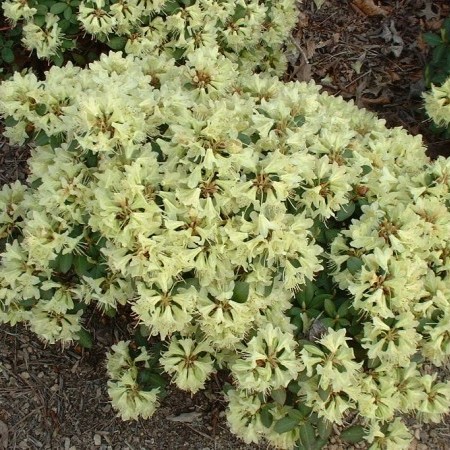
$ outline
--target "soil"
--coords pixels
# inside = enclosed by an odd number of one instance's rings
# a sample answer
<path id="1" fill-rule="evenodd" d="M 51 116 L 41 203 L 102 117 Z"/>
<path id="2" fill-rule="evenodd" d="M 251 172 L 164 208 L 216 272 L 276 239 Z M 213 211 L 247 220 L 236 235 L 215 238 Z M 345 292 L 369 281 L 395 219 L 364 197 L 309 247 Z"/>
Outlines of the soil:
<path id="1" fill-rule="evenodd" d="M 130 333 L 120 319 L 111 319 L 92 314 L 89 323 L 94 335 L 94 347 L 88 351 L 75 347 L 63 350 L 57 346 L 47 347 L 24 327 L 0 325 L 0 450 L 26 449 L 103 450 L 216 450 L 263 449 L 267 446 L 246 446 L 228 431 L 224 415 L 225 403 L 220 393 L 221 379 L 212 380 L 204 391 L 192 396 L 172 388 L 151 420 L 124 423 L 114 415 L 107 395 L 104 350 L 120 338 L 126 338 Z M 429 50 L 421 37 L 423 32 L 438 30 L 450 11 L 448 0 L 349 1 L 327 0 L 317 9 L 318 0 L 303 0 L 297 29 L 293 36 L 293 51 L 290 56 L 291 66 L 285 79 L 315 80 L 333 95 L 339 95 L 375 112 L 386 120 L 388 126 L 404 126 L 411 134 L 422 134 L 432 157 L 449 155 L 450 144 L 431 133 L 423 109 L 421 94 L 424 89 L 423 72 Z M 449 450 L 450 417 L 446 416 L 441 424 L 425 425 L 411 418 L 406 418 L 415 437 L 409 450 Z M 9 146 L 5 139 L 0 139 L 0 185 L 26 179 L 29 149 Z M 337 427 L 327 450 L 349 450 L 367 447 L 340 443 Z M 438 370 L 441 379 L 450 379 L 450 367 L 437 369 L 429 366 L 428 371 Z"/>

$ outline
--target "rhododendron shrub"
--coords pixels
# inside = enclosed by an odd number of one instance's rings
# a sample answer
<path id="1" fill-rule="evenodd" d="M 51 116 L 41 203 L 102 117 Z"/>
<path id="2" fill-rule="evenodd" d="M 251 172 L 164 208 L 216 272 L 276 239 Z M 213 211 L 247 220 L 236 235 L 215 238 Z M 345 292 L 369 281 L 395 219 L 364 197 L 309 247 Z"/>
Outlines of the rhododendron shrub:
<path id="1" fill-rule="evenodd" d="M 269 71 L 280 76 L 286 68 L 286 57 L 282 51 L 297 21 L 295 0 L 238 0 L 70 0 L 61 2 L 50 0 L 7 0 L 2 2 L 3 15 L 16 27 L 22 31 L 21 43 L 25 49 L 35 53 L 38 58 L 50 60 L 53 64 L 61 65 L 67 60 L 83 65 L 98 57 L 104 46 L 138 56 L 150 54 L 172 57 L 181 62 L 192 56 L 196 49 L 216 45 L 220 47 L 220 52 L 239 65 L 241 70 L 256 71 Z"/>
<path id="2" fill-rule="evenodd" d="M 0 86 L 0 110 L 7 124 L 6 135 L 14 142 L 34 142 L 27 183 L 5 186 L 0 194 L 1 212 L 0 321 L 12 324 L 24 322 L 47 343 L 85 341 L 84 312 L 89 305 L 111 315 L 120 307 L 137 327 L 136 342 L 118 342 L 108 355 L 109 391 L 114 406 L 124 420 L 150 417 L 163 396 L 167 377 L 180 389 L 196 393 L 218 369 L 229 371 L 231 384 L 225 388 L 228 404 L 227 417 L 231 430 L 247 442 L 267 441 L 278 448 L 320 449 L 327 441 L 334 423 L 346 427 L 348 417 L 358 415 L 359 425 L 345 429 L 340 437 L 353 441 L 364 437 L 372 449 L 407 449 L 410 435 L 399 414 L 416 414 L 424 421 L 439 421 L 450 407 L 450 384 L 423 372 L 424 363 L 440 366 L 450 359 L 449 210 L 450 163 L 442 158 L 430 163 L 420 140 L 399 128 L 387 129 L 383 121 L 345 101 L 325 94 L 313 83 L 282 83 L 273 77 L 241 74 L 215 47 L 195 50 L 181 67 L 165 55 L 136 57 L 112 53 L 84 69 L 74 67 L 52 68 L 41 82 L 32 74 L 18 74 Z"/>

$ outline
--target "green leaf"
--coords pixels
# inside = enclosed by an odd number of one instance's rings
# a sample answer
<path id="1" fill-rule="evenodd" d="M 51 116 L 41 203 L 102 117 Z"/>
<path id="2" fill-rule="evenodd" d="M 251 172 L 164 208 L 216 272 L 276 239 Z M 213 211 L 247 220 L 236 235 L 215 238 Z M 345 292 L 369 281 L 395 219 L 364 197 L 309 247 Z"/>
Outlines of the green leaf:
<path id="1" fill-rule="evenodd" d="M 164 388 L 167 386 L 167 382 L 164 377 L 154 372 L 149 369 L 144 369 L 138 372 L 137 382 L 141 385 L 151 386 L 153 388 Z"/>
<path id="2" fill-rule="evenodd" d="M 340 231 L 339 229 L 332 228 L 330 229 L 325 229 L 324 232 L 325 237 L 327 242 L 329 243 L 333 241 L 339 235 Z"/>
<path id="3" fill-rule="evenodd" d="M 344 221 L 351 217 L 355 211 L 355 203 L 353 202 L 349 202 L 349 203 L 345 205 L 337 212 L 336 216 L 336 220 L 340 222 Z"/>
<path id="4" fill-rule="evenodd" d="M 231 300 L 232 300 L 238 303 L 244 303 L 247 301 L 249 294 L 249 283 L 241 281 L 236 281 L 235 284 L 232 297 Z"/>
<path id="5" fill-rule="evenodd" d="M 12 116 L 7 116 L 4 120 L 4 124 L 8 127 L 12 127 L 18 124 L 20 122 L 17 120 Z"/>
<path id="6" fill-rule="evenodd" d="M 92 348 L 93 344 L 93 340 L 91 335 L 88 331 L 83 328 L 77 333 L 77 340 L 80 346 L 88 349 Z"/>
<path id="7" fill-rule="evenodd" d="M 120 50 L 124 49 L 128 39 L 126 37 L 122 36 L 114 36 L 108 40 L 107 44 L 111 49 L 116 50 Z"/>
<path id="8" fill-rule="evenodd" d="M 59 135 L 51 135 L 50 138 L 50 144 L 53 149 L 58 148 L 59 148 L 61 144 L 64 140 L 64 136 L 61 134 L 57 134 Z"/>
<path id="9" fill-rule="evenodd" d="M 243 6 L 238 4 L 239 5 L 236 5 L 235 13 L 233 14 L 232 19 L 233 22 L 237 21 L 246 17 L 247 13 L 247 8 Z"/>
<path id="10" fill-rule="evenodd" d="M 69 21 L 65 19 L 63 19 L 58 22 L 58 25 L 62 32 L 66 33 L 68 29 L 71 25 Z"/>
<path id="11" fill-rule="evenodd" d="M 282 388 L 279 389 L 273 390 L 272 390 L 270 394 L 272 398 L 275 402 L 281 406 L 282 406 L 285 404 L 287 395 L 286 394 L 286 390 Z"/>
<path id="12" fill-rule="evenodd" d="M 332 299 L 334 295 L 330 294 L 320 294 L 315 296 L 308 306 L 311 308 L 316 309 L 322 309 L 324 304 L 324 301 L 327 299 Z"/>
<path id="13" fill-rule="evenodd" d="M 35 109 L 36 113 L 40 116 L 44 116 L 47 112 L 47 106 L 44 104 L 40 103 L 36 105 Z"/>
<path id="14" fill-rule="evenodd" d="M 67 3 L 59 2 L 57 2 L 50 7 L 50 13 L 57 15 L 63 12 L 68 7 Z"/>
<path id="15" fill-rule="evenodd" d="M 269 404 L 265 404 L 261 409 L 259 413 L 261 422 L 266 428 L 270 428 L 272 426 L 273 420 L 273 416 L 270 410 L 273 406 Z"/>
<path id="16" fill-rule="evenodd" d="M 340 317 L 344 317 L 348 315 L 348 311 L 351 304 L 350 300 L 345 300 L 339 307 L 337 311 L 337 315 Z"/>
<path id="17" fill-rule="evenodd" d="M 248 135 L 241 133 L 238 134 L 238 138 L 243 144 L 247 145 L 251 145 L 252 144 L 252 140 L 251 139 Z"/>
<path id="18" fill-rule="evenodd" d="M 73 255 L 72 253 L 68 253 L 66 254 L 59 254 L 57 258 L 56 257 L 57 265 L 57 270 L 62 273 L 67 273 L 70 269 L 72 265 L 73 259 Z"/>
<path id="19" fill-rule="evenodd" d="M 302 115 L 298 115 L 293 118 L 293 120 L 294 124 L 298 127 L 302 126 L 305 122 L 305 117 Z"/>
<path id="20" fill-rule="evenodd" d="M 48 8 L 47 6 L 42 4 L 37 4 L 35 8 L 36 8 L 36 13 L 34 14 L 45 16 L 48 12 Z"/>
<path id="21" fill-rule="evenodd" d="M 179 4 L 174 0 L 169 0 L 171 1 L 166 1 L 163 8 L 163 13 L 167 15 L 171 15 L 176 13 L 181 9 Z"/>
<path id="22" fill-rule="evenodd" d="M 310 422 L 307 421 L 300 425 L 299 430 L 300 436 L 300 440 L 304 447 L 308 450 L 312 450 L 316 447 L 315 446 L 316 437 L 314 428 Z"/>
<path id="23" fill-rule="evenodd" d="M 321 319 L 322 324 L 327 330 L 329 327 L 334 328 L 335 323 L 335 319 L 328 317 L 326 317 Z"/>
<path id="24" fill-rule="evenodd" d="M 37 146 L 41 146 L 46 145 L 49 143 L 49 138 L 44 131 L 41 130 L 36 136 L 35 135 L 34 141 Z"/>
<path id="25" fill-rule="evenodd" d="M 332 422 L 322 418 L 319 418 L 317 426 L 317 430 L 321 439 L 327 440 L 331 434 L 333 430 L 333 426 Z"/>
<path id="26" fill-rule="evenodd" d="M 324 304 L 324 308 L 329 317 L 335 317 L 336 315 L 336 308 L 333 300 L 329 299 L 325 299 Z"/>
<path id="27" fill-rule="evenodd" d="M 61 52 L 59 52 L 56 54 L 51 56 L 50 58 L 52 62 L 53 62 L 55 66 L 60 67 L 62 66 L 64 62 L 64 58 Z"/>
<path id="28" fill-rule="evenodd" d="M 363 261 L 359 258 L 354 256 L 350 256 L 352 257 L 349 257 L 346 263 L 347 268 L 352 275 L 354 275 L 361 270 L 361 269 L 363 265 Z"/>
<path id="29" fill-rule="evenodd" d="M 86 257 L 82 255 L 75 255 L 73 258 L 73 264 L 75 271 L 77 275 L 82 276 L 89 275 L 89 269 L 91 268 L 91 264 L 88 262 Z"/>
<path id="30" fill-rule="evenodd" d="M 280 419 L 275 423 L 274 427 L 274 431 L 280 434 L 290 431 L 296 428 L 297 427 L 299 423 L 298 419 L 290 417 L 291 416 L 287 416 L 281 419 Z"/>
<path id="31" fill-rule="evenodd" d="M 41 27 L 45 24 L 45 16 L 41 15 L 36 15 L 33 17 L 33 21 L 36 26 Z"/>
<path id="32" fill-rule="evenodd" d="M 302 403 L 297 406 L 297 409 L 300 414 L 301 414 L 303 419 L 308 416 L 312 412 L 312 408 L 303 403 Z"/>
<path id="33" fill-rule="evenodd" d="M 76 47 L 76 44 L 74 40 L 67 39 L 63 39 L 62 42 L 62 48 L 67 49 L 72 49 Z"/>
<path id="34" fill-rule="evenodd" d="M 28 299 L 20 300 L 19 303 L 20 307 L 25 308 L 29 308 L 34 306 L 38 301 L 38 300 L 34 298 L 30 298 Z"/>
<path id="35" fill-rule="evenodd" d="M 425 42 L 426 43 L 432 47 L 434 47 L 442 43 L 440 36 L 434 33 L 424 33 L 423 35 L 423 39 Z"/>
<path id="36" fill-rule="evenodd" d="M 14 62 L 15 58 L 14 53 L 11 48 L 5 47 L 4 47 L 1 52 L 1 56 L 4 61 L 9 64 L 13 62 Z"/>
<path id="37" fill-rule="evenodd" d="M 366 434 L 363 427 L 360 425 L 355 425 L 348 428 L 340 433 L 339 438 L 344 441 L 350 443 L 357 443 L 361 441 L 364 437 Z"/>
<path id="38" fill-rule="evenodd" d="M 72 16 L 73 12 L 71 7 L 67 7 L 64 11 L 63 15 L 66 20 L 70 20 L 70 19 Z"/>

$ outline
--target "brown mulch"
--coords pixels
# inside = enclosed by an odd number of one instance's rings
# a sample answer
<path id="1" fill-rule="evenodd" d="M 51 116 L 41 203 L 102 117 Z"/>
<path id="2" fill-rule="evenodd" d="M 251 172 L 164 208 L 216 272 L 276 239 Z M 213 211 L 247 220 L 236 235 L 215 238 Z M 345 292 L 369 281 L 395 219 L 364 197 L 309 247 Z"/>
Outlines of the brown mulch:
<path id="1" fill-rule="evenodd" d="M 76 347 L 63 350 L 55 346 L 46 347 L 31 333 L 21 326 L 14 327 L 0 326 L 0 450 L 26 449 L 103 450 L 165 450 L 262 449 L 266 446 L 245 446 L 227 430 L 223 411 L 225 406 L 216 382 L 211 382 L 205 391 L 192 397 L 172 388 L 152 420 L 125 423 L 115 417 L 106 392 L 106 378 L 103 351 L 120 337 L 126 337 L 126 329 L 113 321 L 93 317 L 92 328 L 96 332 L 93 350 L 83 351 Z M 444 18 L 450 15 L 450 3 L 446 0 L 399 0 L 395 1 L 343 0 L 326 0 L 318 10 L 313 0 L 304 0 L 297 30 L 294 35 L 295 51 L 291 58 L 292 67 L 286 79 L 315 80 L 330 93 L 354 100 L 358 106 L 372 110 L 385 119 L 389 126 L 404 126 L 411 134 L 422 134 L 432 156 L 449 155 L 450 145 L 429 132 L 429 124 L 424 114 L 421 95 L 424 88 L 422 77 L 429 50 L 420 36 L 424 32 L 438 30 Z M 426 425 L 410 420 L 410 425 L 414 435 L 410 450 L 442 450 L 450 448 L 450 419 L 448 415 L 441 424 Z M 0 137 L 0 185 L 26 178 L 29 149 L 11 147 Z M 367 447 L 342 444 L 334 436 L 327 450 L 349 450 Z M 450 378 L 449 370 L 440 370 L 441 378 Z M 180 422 L 179 417 L 188 417 L 190 421 Z"/>

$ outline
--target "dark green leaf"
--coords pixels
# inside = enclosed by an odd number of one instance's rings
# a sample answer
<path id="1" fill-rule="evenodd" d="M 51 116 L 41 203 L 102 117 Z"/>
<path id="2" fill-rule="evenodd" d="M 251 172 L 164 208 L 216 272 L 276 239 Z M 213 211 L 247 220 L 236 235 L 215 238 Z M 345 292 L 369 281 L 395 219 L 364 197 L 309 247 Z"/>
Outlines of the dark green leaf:
<path id="1" fill-rule="evenodd" d="M 268 404 L 261 408 L 259 415 L 260 415 L 261 422 L 266 428 L 270 428 L 272 425 L 273 421 L 273 417 L 270 411 L 272 405 Z"/>
<path id="2" fill-rule="evenodd" d="M 317 430 L 321 439 L 327 440 L 331 434 L 333 430 L 333 423 L 323 418 L 319 418 L 317 426 Z"/>
<path id="3" fill-rule="evenodd" d="M 4 124 L 8 127 L 12 127 L 18 124 L 20 122 L 17 120 L 12 116 L 7 116 L 4 120 Z"/>
<path id="4" fill-rule="evenodd" d="M 238 134 L 238 138 L 243 144 L 247 145 L 251 145 L 252 144 L 252 140 L 251 139 L 248 135 L 241 133 Z"/>
<path id="5" fill-rule="evenodd" d="M 77 340 L 80 346 L 88 349 L 92 348 L 93 344 L 93 340 L 91 335 L 88 331 L 83 328 L 77 333 Z"/>
<path id="6" fill-rule="evenodd" d="M 312 408 L 303 403 L 302 403 L 297 406 L 298 413 L 299 412 L 303 418 L 307 417 L 312 412 Z"/>
<path id="7" fill-rule="evenodd" d="M 38 300 L 37 300 L 33 298 L 28 298 L 30 299 L 26 299 L 19 301 L 19 305 L 24 308 L 28 308 L 32 307 L 36 304 Z"/>
<path id="8" fill-rule="evenodd" d="M 34 141 L 37 146 L 41 146 L 46 145 L 49 143 L 49 138 L 44 131 L 41 130 L 36 136 L 34 139 Z"/>
<path id="9" fill-rule="evenodd" d="M 137 380 L 140 385 L 144 385 L 149 386 L 153 388 L 165 388 L 167 385 L 167 381 L 160 375 L 151 371 L 150 369 L 144 369 L 139 372 Z"/>
<path id="10" fill-rule="evenodd" d="M 315 309 L 322 309 L 324 304 L 324 301 L 327 299 L 332 299 L 334 295 L 330 294 L 320 294 L 315 296 L 308 306 Z"/>
<path id="11" fill-rule="evenodd" d="M 43 27 L 43 26 L 45 23 L 45 17 L 44 15 L 40 15 L 36 14 L 35 16 L 34 14 L 33 20 L 34 24 L 39 27 Z"/>
<path id="12" fill-rule="evenodd" d="M 124 49 L 128 39 L 124 36 L 114 36 L 107 41 L 107 44 L 111 49 L 116 50 L 120 50 Z"/>
<path id="13" fill-rule="evenodd" d="M 423 35 L 423 39 L 425 42 L 426 43 L 431 46 L 434 47 L 442 43 L 440 36 L 434 33 L 424 33 Z"/>
<path id="14" fill-rule="evenodd" d="M 40 103 L 36 105 L 35 109 L 36 113 L 40 116 L 44 116 L 47 112 L 47 106 L 44 104 Z"/>
<path id="15" fill-rule="evenodd" d="M 325 299 L 324 304 L 324 308 L 329 317 L 335 317 L 336 315 L 336 308 L 333 300 L 329 299 Z"/>
<path id="16" fill-rule="evenodd" d="M 345 300 L 342 304 L 342 305 L 338 307 L 337 314 L 339 317 L 343 317 L 347 316 L 349 308 L 351 305 L 351 304 L 350 300 Z"/>
<path id="17" fill-rule="evenodd" d="M 244 303 L 247 301 L 249 294 L 249 283 L 241 281 L 236 281 L 235 284 L 232 297 L 231 299 L 234 301 L 238 303 Z"/>
<path id="18" fill-rule="evenodd" d="M 336 220 L 340 222 L 344 221 L 351 217 L 355 211 L 355 203 L 353 202 L 349 202 L 349 203 L 345 205 L 337 212 L 336 216 Z"/>
<path id="19" fill-rule="evenodd" d="M 35 8 L 36 8 L 36 13 L 34 14 L 45 16 L 48 12 L 48 8 L 47 6 L 42 4 L 37 4 Z"/>
<path id="20" fill-rule="evenodd" d="M 75 255 L 73 259 L 73 263 L 75 271 L 77 275 L 82 276 L 89 275 L 89 269 L 91 268 L 91 264 L 88 262 L 86 257 L 82 255 Z"/>
<path id="21" fill-rule="evenodd" d="M 318 394 L 322 401 L 326 402 L 329 398 L 331 393 L 331 388 L 326 389 L 326 390 L 319 387 L 317 391 Z"/>
<path id="22" fill-rule="evenodd" d="M 359 425 L 354 425 L 341 432 L 339 438 L 344 441 L 350 443 L 357 443 L 361 441 L 364 437 L 366 434 L 363 427 Z"/>
<path id="23" fill-rule="evenodd" d="M 328 329 L 329 327 L 334 328 L 335 324 L 335 319 L 328 317 L 324 317 L 326 318 L 322 318 L 321 321 L 323 326 Z"/>
<path id="24" fill-rule="evenodd" d="M 64 62 L 64 58 L 61 52 L 59 52 L 56 54 L 51 56 L 51 60 L 54 64 L 55 66 L 60 67 L 62 66 Z"/>
<path id="25" fill-rule="evenodd" d="M 301 424 L 299 428 L 300 436 L 300 440 L 304 447 L 308 450 L 314 450 L 314 449 L 316 438 L 314 427 L 313 428 L 312 424 L 307 421 L 302 424 Z"/>
<path id="26" fill-rule="evenodd" d="M 75 41 L 73 40 L 68 39 L 64 39 L 62 42 L 62 48 L 67 49 L 73 49 L 76 45 Z"/>
<path id="27" fill-rule="evenodd" d="M 50 7 L 50 13 L 57 15 L 63 12 L 68 7 L 67 3 L 59 2 L 57 2 Z"/>
<path id="28" fill-rule="evenodd" d="M 350 273 L 353 275 L 360 271 L 363 265 L 363 261 L 359 258 L 354 256 L 352 256 L 347 260 L 346 265 Z"/>
<path id="29" fill-rule="evenodd" d="M 282 406 L 285 404 L 286 400 L 286 390 L 282 388 L 279 389 L 273 390 L 272 390 L 270 394 L 272 398 L 275 402 L 281 406 Z"/>
<path id="30" fill-rule="evenodd" d="M 445 56 L 445 54 L 448 50 L 447 51 L 447 46 L 443 44 L 441 44 L 436 47 L 433 52 L 431 62 L 434 65 L 441 65 L 442 61 Z"/>
<path id="31" fill-rule="evenodd" d="M 274 427 L 274 431 L 280 434 L 290 431 L 296 428 L 297 427 L 299 423 L 298 419 L 290 417 L 291 416 L 287 416 L 281 419 L 280 419 L 275 423 Z"/>
<path id="32" fill-rule="evenodd" d="M 169 15 L 175 14 L 181 9 L 180 6 L 177 1 L 173 0 L 169 0 L 164 4 L 163 11 L 164 14 Z"/>
<path id="33" fill-rule="evenodd" d="M 72 253 L 69 253 L 65 254 L 59 254 L 56 260 L 57 262 L 57 270 L 62 273 L 67 273 L 70 269 L 72 265 L 73 259 L 73 255 Z"/>
<path id="34" fill-rule="evenodd" d="M 296 115 L 293 120 L 294 124 L 298 127 L 302 126 L 305 122 L 305 117 L 302 115 Z"/>
<path id="35" fill-rule="evenodd" d="M 13 62 L 15 58 L 14 53 L 11 48 L 5 47 L 4 46 L 1 52 L 1 56 L 4 61 L 9 64 Z"/>
<path id="36" fill-rule="evenodd" d="M 239 4 L 237 4 L 236 7 L 235 12 L 232 17 L 232 21 L 237 21 L 246 17 L 247 13 L 247 8 Z"/>
<path id="37" fill-rule="evenodd" d="M 332 228 L 330 229 L 325 229 L 324 232 L 325 237 L 327 242 L 330 243 L 339 235 L 340 231 L 339 229 Z"/>
<path id="38" fill-rule="evenodd" d="M 66 33 L 70 26 L 71 26 L 70 22 L 66 19 L 63 19 L 58 22 L 58 25 L 62 32 Z"/>
<path id="39" fill-rule="evenodd" d="M 72 13 L 72 9 L 71 7 L 67 7 L 64 11 L 63 15 L 66 20 L 70 20 L 71 16 L 72 18 L 73 11 Z"/>
<path id="40" fill-rule="evenodd" d="M 86 64 L 86 60 L 84 56 L 77 53 L 73 53 L 72 56 L 73 60 L 80 66 L 84 66 Z"/>

